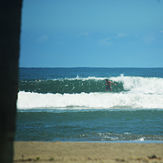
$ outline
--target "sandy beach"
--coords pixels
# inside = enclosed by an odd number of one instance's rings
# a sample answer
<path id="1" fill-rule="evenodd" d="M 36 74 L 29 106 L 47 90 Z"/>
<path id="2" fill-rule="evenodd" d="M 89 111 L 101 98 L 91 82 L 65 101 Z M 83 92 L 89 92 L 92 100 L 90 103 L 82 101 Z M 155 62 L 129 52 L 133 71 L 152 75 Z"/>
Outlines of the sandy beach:
<path id="1" fill-rule="evenodd" d="M 14 145 L 15 154 L 14 159 L 14 163 L 42 162 L 45 163 L 49 162 L 64 163 L 116 163 L 120 162 L 129 163 L 163 163 L 163 144 L 147 144 L 125 143 L 98 143 L 76 142 L 15 142 Z"/>

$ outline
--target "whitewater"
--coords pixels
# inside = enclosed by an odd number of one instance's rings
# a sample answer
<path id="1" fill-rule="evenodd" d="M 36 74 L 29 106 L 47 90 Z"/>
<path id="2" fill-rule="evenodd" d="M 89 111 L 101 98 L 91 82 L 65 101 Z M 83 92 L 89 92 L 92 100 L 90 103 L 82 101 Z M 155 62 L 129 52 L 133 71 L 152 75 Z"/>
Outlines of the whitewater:
<path id="1" fill-rule="evenodd" d="M 36 109 L 51 109 L 66 110 L 99 109 L 133 109 L 131 110 L 138 109 L 163 109 L 163 78 L 155 77 L 130 76 L 126 76 L 122 74 L 118 76 L 102 77 L 91 77 L 81 78 L 77 76 L 76 78 L 66 78 L 60 79 L 32 81 L 33 82 L 31 85 L 41 86 L 41 90 L 38 89 L 20 90 L 18 94 L 18 98 L 17 105 L 19 110 Z M 105 79 L 109 79 L 118 85 L 113 87 L 113 92 L 109 92 L 105 90 L 105 82 L 104 84 Z M 44 92 L 40 91 L 45 88 L 45 85 L 50 83 L 50 86 Z M 54 89 L 54 93 L 49 91 L 52 87 L 52 85 L 58 84 Z M 73 91 L 70 92 L 66 92 L 67 87 Z M 56 88 L 64 89 L 61 93 Z M 93 88 L 90 87 L 93 85 Z M 83 89 L 79 89 L 83 87 Z"/>

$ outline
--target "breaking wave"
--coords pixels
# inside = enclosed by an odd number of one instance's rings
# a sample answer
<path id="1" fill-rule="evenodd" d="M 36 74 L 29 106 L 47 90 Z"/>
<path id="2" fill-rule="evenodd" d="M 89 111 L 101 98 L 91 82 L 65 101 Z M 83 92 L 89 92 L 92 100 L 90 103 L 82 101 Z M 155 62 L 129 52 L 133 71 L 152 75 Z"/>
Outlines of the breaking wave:
<path id="1" fill-rule="evenodd" d="M 139 108 L 144 109 L 163 109 L 163 78 L 156 78 L 136 77 L 126 76 L 122 75 L 117 77 L 110 77 L 109 79 L 116 83 L 117 85 L 113 87 L 113 92 L 107 92 L 105 89 L 105 78 L 98 78 L 94 77 L 82 78 L 66 79 L 52 80 L 30 81 L 21 81 L 19 86 L 20 90 L 17 103 L 19 109 L 45 108 L 58 109 L 73 109 L 71 108 L 78 109 L 113 109 L 117 108 L 118 109 L 124 108 L 129 109 L 135 109 Z"/>

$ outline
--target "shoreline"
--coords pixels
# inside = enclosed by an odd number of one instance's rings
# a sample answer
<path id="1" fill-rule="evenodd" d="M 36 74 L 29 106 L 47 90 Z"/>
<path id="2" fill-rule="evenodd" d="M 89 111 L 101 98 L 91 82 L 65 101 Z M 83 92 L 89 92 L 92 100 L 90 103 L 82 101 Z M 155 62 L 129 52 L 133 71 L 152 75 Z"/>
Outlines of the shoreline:
<path id="1" fill-rule="evenodd" d="M 14 163 L 21 163 L 25 162 L 27 163 L 36 162 L 41 162 L 46 163 L 50 162 L 65 163 L 85 163 L 89 162 L 90 163 L 116 163 L 120 162 L 139 163 L 144 162 L 148 163 L 152 162 L 159 163 L 163 163 L 163 143 L 124 143 L 92 142 L 37 142 L 31 141 L 27 142 L 19 141 L 14 141 L 14 149 L 15 153 L 14 158 Z"/>

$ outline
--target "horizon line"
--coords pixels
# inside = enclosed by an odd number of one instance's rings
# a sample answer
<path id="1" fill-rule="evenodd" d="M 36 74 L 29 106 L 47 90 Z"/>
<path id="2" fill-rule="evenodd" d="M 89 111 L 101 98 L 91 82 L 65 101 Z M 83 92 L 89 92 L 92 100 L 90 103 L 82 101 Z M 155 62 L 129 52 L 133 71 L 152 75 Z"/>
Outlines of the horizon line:
<path id="1" fill-rule="evenodd" d="M 79 67 L 73 66 L 75 67 L 71 66 L 73 67 L 18 67 L 21 68 L 163 68 L 163 67 L 94 67 L 80 66 Z"/>

